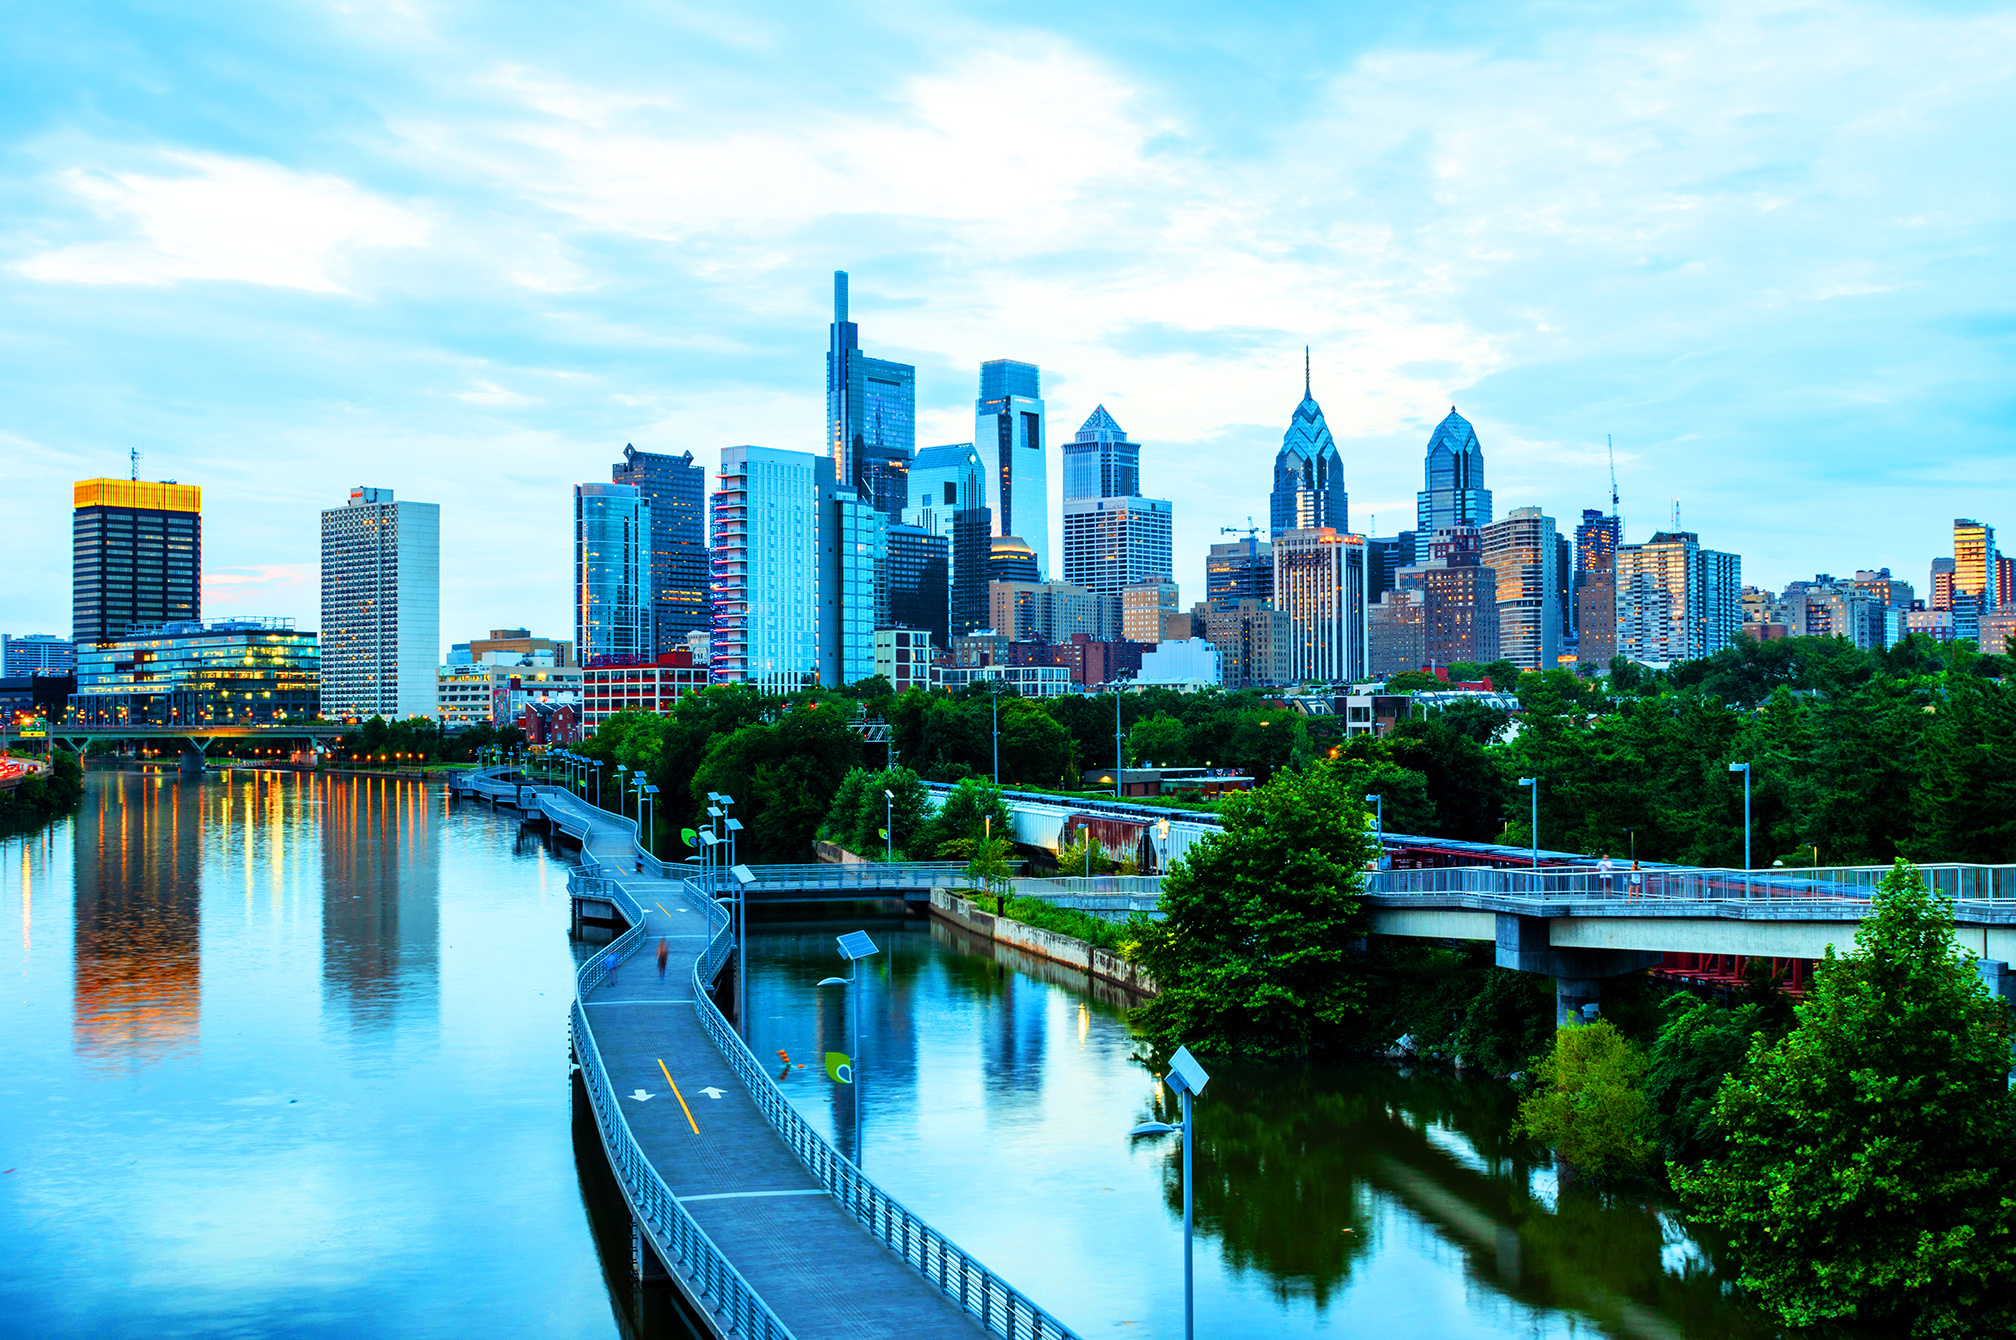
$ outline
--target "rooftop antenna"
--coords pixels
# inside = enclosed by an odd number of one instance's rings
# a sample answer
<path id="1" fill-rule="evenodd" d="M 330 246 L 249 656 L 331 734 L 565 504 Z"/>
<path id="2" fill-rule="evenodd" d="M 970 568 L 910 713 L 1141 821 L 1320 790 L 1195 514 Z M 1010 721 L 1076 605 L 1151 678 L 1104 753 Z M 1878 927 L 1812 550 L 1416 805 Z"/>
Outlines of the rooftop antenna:
<path id="1" fill-rule="evenodd" d="M 1681 532 L 1681 509 L 1680 502 L 1677 498 L 1673 500 L 1673 529 L 1675 533 Z"/>
<path id="2" fill-rule="evenodd" d="M 129 450 L 131 481 L 138 482 L 138 475 L 139 463 L 141 456 L 136 447 Z"/>

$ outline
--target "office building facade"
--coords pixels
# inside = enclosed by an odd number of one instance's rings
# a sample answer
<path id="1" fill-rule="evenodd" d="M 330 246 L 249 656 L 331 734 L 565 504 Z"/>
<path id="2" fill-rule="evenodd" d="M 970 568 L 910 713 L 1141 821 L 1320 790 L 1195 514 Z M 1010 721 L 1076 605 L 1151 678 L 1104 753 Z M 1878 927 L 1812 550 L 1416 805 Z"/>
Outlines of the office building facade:
<path id="1" fill-rule="evenodd" d="M 76 663 L 75 643 L 52 634 L 0 635 L 0 677 L 9 678 L 67 674 L 74 671 Z"/>
<path id="2" fill-rule="evenodd" d="M 1642 663 L 1660 665 L 1709 656 L 1729 645 L 1741 626 L 1743 614 L 1740 556 L 1703 548 L 1692 532 L 1659 532 L 1643 545 L 1619 545 L 1616 561 L 1618 613 L 1618 654 Z"/>
<path id="3" fill-rule="evenodd" d="M 833 460 L 804 453 L 746 445 L 723 448 L 719 487 L 713 497 L 714 538 L 710 550 L 714 576 L 713 634 L 708 665 L 717 681 L 751 683 L 771 693 L 795 692 L 820 673 L 821 502 L 832 494 Z"/>
<path id="4" fill-rule="evenodd" d="M 584 483 L 574 486 L 574 549 L 575 645 L 584 667 L 603 657 L 647 657 L 654 654 L 655 642 L 650 601 L 649 547 L 651 523 L 650 506 L 636 487 L 617 484 Z"/>
<path id="5" fill-rule="evenodd" d="M 1500 657 L 1496 571 L 1482 564 L 1480 532 L 1476 527 L 1460 526 L 1429 536 L 1424 553 L 1417 538 L 1417 562 L 1398 573 L 1399 589 L 1421 591 L 1421 664 L 1402 668 L 1446 665 L 1457 662 L 1490 662 Z"/>
<path id="6" fill-rule="evenodd" d="M 1127 585 L 1173 573 L 1172 508 L 1167 500 L 1136 497 L 1073 498 L 1064 502 L 1064 580 L 1116 598 Z"/>
<path id="7" fill-rule="evenodd" d="M 456 731 L 480 724 L 506 725 L 516 720 L 526 706 L 534 703 L 567 704 L 580 707 L 584 672 L 577 667 L 548 665 L 507 665 L 479 662 L 442 665 L 438 670 L 435 717 L 444 730 Z"/>
<path id="8" fill-rule="evenodd" d="M 1621 537 L 1621 518 L 1592 509 L 1583 509 L 1575 534 L 1575 563 L 1572 588 L 1578 662 L 1605 666 L 1617 654 L 1615 556 Z"/>
<path id="9" fill-rule="evenodd" d="M 992 577 L 990 563 L 993 544 L 991 510 L 983 507 L 957 512 L 952 519 L 951 555 L 951 632 L 956 636 L 985 628 L 989 617 L 987 587 Z"/>
<path id="10" fill-rule="evenodd" d="M 1271 589 L 1266 600 L 1246 596 L 1235 601 L 1212 604 L 1206 617 L 1206 637 L 1218 650 L 1222 684 L 1231 690 L 1284 684 L 1290 676 L 1290 620 L 1287 614 L 1273 606 Z"/>
<path id="11" fill-rule="evenodd" d="M 73 642 L 80 645 L 121 637 L 131 628 L 200 620 L 201 489 L 176 483 L 98 478 L 76 482 L 73 488 Z"/>
<path id="12" fill-rule="evenodd" d="M 1368 638 L 1366 600 L 1367 556 L 1363 538 L 1325 527 L 1287 529 L 1274 540 L 1275 606 L 1288 616 L 1290 626 L 1288 676 L 1290 682 L 1341 682 L 1365 676 Z"/>
<path id="13" fill-rule="evenodd" d="M 995 581 L 989 586 L 991 629 L 1013 642 L 1067 643 L 1078 633 L 1098 642 L 1119 637 L 1120 599 L 1067 583 L 1038 583 Z"/>
<path id="14" fill-rule="evenodd" d="M 887 527 L 887 615 L 877 626 L 921 630 L 941 649 L 950 646 L 950 542 L 948 537 L 915 526 L 893 525 Z"/>
<path id="15" fill-rule="evenodd" d="M 1341 534 L 1349 531 L 1348 500 L 1343 464 L 1322 411 L 1311 393 L 1305 352 L 1305 393 L 1294 412 L 1275 460 L 1270 505 L 1270 539 L 1276 541 L 1290 529 L 1329 528 Z"/>
<path id="16" fill-rule="evenodd" d="M 1131 497 L 1141 494 L 1139 445 L 1128 441 L 1126 435 L 1102 404 L 1088 417 L 1071 442 L 1062 444 L 1063 498 Z"/>
<path id="17" fill-rule="evenodd" d="M 1039 575 L 1047 580 L 1052 570 L 1048 510 L 1047 461 L 1045 450 L 1045 406 L 1041 397 L 1040 372 L 1036 365 L 1010 360 L 994 360 L 981 364 L 974 442 L 988 474 L 988 505 L 993 511 L 993 535 L 1019 537 L 1035 551 Z"/>
<path id="18" fill-rule="evenodd" d="M 1152 644 L 1162 641 L 1169 621 L 1181 613 L 1179 588 L 1176 583 L 1162 578 L 1152 577 L 1146 580 L 1129 584 L 1121 590 L 1122 637 L 1128 640 Z M 1186 623 L 1181 636 L 1186 639 L 1191 635 Z"/>
<path id="19" fill-rule="evenodd" d="M 1455 527 L 1479 527 L 1489 524 L 1493 518 L 1492 494 L 1485 486 L 1484 460 L 1474 427 L 1453 408 L 1431 435 L 1424 465 L 1425 487 L 1417 496 L 1416 543 Z"/>
<path id="20" fill-rule="evenodd" d="M 952 539 L 954 519 L 961 512 L 986 508 L 986 470 L 978 451 L 970 442 L 928 447 L 916 453 L 909 470 L 909 500 L 900 521 Z"/>
<path id="21" fill-rule="evenodd" d="M 1560 547 L 1554 520 L 1536 507 L 1513 508 L 1504 520 L 1479 528 L 1481 562 L 1495 573 L 1500 657 L 1512 661 L 1522 672 L 1554 668 L 1559 654 L 1561 636 Z"/>
<path id="22" fill-rule="evenodd" d="M 820 683 L 830 688 L 854 683 L 873 676 L 875 628 L 889 623 L 888 516 L 854 489 L 835 486 L 828 490 L 821 506 L 819 605 Z"/>
<path id="23" fill-rule="evenodd" d="M 835 486 L 850 488 L 892 521 L 900 521 L 908 493 L 908 468 L 915 449 L 915 367 L 867 356 L 860 348 L 858 326 L 849 319 L 848 275 L 836 270 L 827 362 L 828 455 L 834 467 Z"/>
<path id="24" fill-rule="evenodd" d="M 709 667 L 697 661 L 688 649 L 679 648 L 650 657 L 615 657 L 578 672 L 581 685 L 581 719 L 584 733 L 591 736 L 612 716 L 621 712 L 639 712 L 666 715 L 673 712 L 679 699 L 706 687 L 710 681 Z"/>
<path id="25" fill-rule="evenodd" d="M 1253 536 L 1246 536 L 1232 542 L 1213 544 L 1208 548 L 1206 564 L 1206 603 L 1214 608 L 1230 608 L 1245 600 L 1272 601 L 1272 545 Z"/>
<path id="26" fill-rule="evenodd" d="M 707 552 L 706 473 L 689 451 L 678 456 L 640 451 L 626 444 L 623 461 L 612 466 L 612 482 L 636 488 L 650 510 L 648 538 L 648 596 L 656 651 L 682 649 L 688 633 L 710 627 L 708 605 L 710 572 Z"/>
<path id="27" fill-rule="evenodd" d="M 320 682 L 323 714 L 334 720 L 398 719 L 436 716 L 440 638 L 440 505 L 396 499 L 392 490 L 359 486 L 350 490 L 345 505 L 321 512 L 321 603 Z"/>
<path id="28" fill-rule="evenodd" d="M 229 620 L 206 625 L 192 621 L 172 622 L 118 639 L 95 642 L 80 648 L 76 692 L 71 699 L 71 724 L 83 726 L 211 726 L 276 724 L 312 720 L 320 707 L 320 661 L 317 634 L 294 629 L 288 620 Z"/>
<path id="29" fill-rule="evenodd" d="M 1428 666 L 1425 618 L 1429 590 L 1418 587 L 1389 589 L 1368 610 L 1368 674 L 1382 679 L 1404 672 L 1420 671 Z"/>

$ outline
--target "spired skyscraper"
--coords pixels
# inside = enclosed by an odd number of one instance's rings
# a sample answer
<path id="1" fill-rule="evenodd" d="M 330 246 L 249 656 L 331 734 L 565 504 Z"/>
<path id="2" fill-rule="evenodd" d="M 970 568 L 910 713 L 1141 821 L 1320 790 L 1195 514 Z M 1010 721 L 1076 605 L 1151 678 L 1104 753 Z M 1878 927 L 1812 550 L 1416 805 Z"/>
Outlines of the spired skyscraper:
<path id="1" fill-rule="evenodd" d="M 830 328 L 827 379 L 828 452 L 835 465 L 834 487 L 852 488 L 892 522 L 900 520 L 908 491 L 907 474 L 915 446 L 915 366 L 870 357 L 861 352 L 857 325 L 848 319 L 848 277 L 845 271 L 834 272 L 834 319 Z"/>
<path id="2" fill-rule="evenodd" d="M 993 513 L 993 536 L 1022 538 L 1035 553 L 1040 574 L 1048 578 L 1050 567 L 1046 457 L 1044 451 L 1045 408 L 1040 389 L 1040 371 L 1036 365 L 1006 359 L 984 362 L 981 367 L 974 442 L 988 474 L 988 503 Z"/>
<path id="3" fill-rule="evenodd" d="M 1483 527 L 1493 520 L 1492 494 L 1486 487 L 1483 456 L 1473 426 L 1452 409 L 1435 430 L 1428 445 L 1425 466 L 1425 489 L 1417 495 L 1417 544 L 1423 545 L 1438 532 L 1461 526 Z"/>
<path id="4" fill-rule="evenodd" d="M 1308 357 L 1305 349 L 1305 393 L 1295 411 L 1276 458 L 1270 506 L 1270 539 L 1277 540 L 1291 529 L 1331 528 L 1341 534 L 1349 533 L 1348 500 L 1342 461 L 1319 405 L 1310 393 Z"/>
<path id="5" fill-rule="evenodd" d="M 1126 434 L 1102 404 L 1088 417 L 1071 442 L 1062 445 L 1064 499 L 1137 496 L 1140 492 L 1139 445 L 1126 440 Z"/>

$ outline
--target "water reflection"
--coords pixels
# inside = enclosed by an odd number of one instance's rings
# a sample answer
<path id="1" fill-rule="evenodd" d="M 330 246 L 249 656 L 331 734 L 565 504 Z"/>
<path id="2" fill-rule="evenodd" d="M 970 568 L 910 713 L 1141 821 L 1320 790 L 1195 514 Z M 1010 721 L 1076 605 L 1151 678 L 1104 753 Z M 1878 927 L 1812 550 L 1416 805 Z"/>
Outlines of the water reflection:
<path id="1" fill-rule="evenodd" d="M 73 830 L 75 879 L 72 1013 L 74 1046 L 79 1055 L 101 1064 L 145 1064 L 185 1051 L 197 1041 L 202 1009 L 201 900 L 200 853 L 207 820 L 201 784 L 183 785 L 158 775 L 118 774 L 89 790 Z"/>
<path id="2" fill-rule="evenodd" d="M 359 779 L 325 787 L 321 832 L 323 1005 L 341 1029 L 360 1034 L 433 1022 L 438 1015 L 440 852 L 439 799 L 418 784 L 380 779 Z"/>

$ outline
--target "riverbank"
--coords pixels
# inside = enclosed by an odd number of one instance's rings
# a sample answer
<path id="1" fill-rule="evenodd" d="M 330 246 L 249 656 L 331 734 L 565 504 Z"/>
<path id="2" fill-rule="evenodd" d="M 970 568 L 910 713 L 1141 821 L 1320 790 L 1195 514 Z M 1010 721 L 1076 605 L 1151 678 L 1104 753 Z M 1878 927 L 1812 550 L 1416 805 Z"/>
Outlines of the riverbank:
<path id="1" fill-rule="evenodd" d="M 1070 967 L 1145 997 L 1155 995 L 1159 990 L 1147 973 L 1118 954 L 1073 937 L 981 911 L 973 902 L 943 889 L 933 889 L 931 894 L 930 915 L 978 936 L 1011 946 L 1026 954 Z"/>

